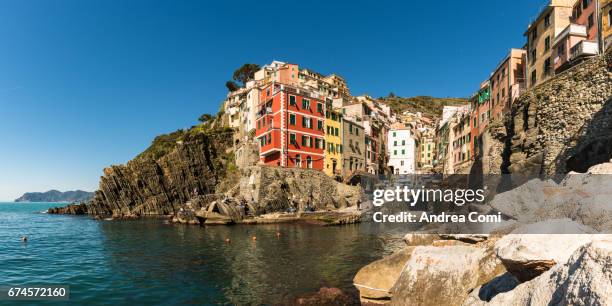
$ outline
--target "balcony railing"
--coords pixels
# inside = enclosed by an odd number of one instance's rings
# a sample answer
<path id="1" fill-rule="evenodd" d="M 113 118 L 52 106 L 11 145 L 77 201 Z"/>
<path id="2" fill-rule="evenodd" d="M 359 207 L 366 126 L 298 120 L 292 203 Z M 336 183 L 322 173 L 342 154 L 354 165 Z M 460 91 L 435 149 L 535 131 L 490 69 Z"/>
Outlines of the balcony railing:
<path id="1" fill-rule="evenodd" d="M 590 41 L 584 40 L 575 45 L 575 46 L 571 48 L 571 54 L 570 59 L 573 60 L 585 56 L 590 56 L 597 55 L 598 53 L 598 43 L 594 41 Z"/>

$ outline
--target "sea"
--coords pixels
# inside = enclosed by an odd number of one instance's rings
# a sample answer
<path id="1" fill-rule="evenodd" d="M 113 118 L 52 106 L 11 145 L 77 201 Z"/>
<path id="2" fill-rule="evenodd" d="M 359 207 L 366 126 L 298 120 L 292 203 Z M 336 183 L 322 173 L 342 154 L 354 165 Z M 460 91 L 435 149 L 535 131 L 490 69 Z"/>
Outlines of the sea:
<path id="1" fill-rule="evenodd" d="M 0 286 L 26 286 L 59 285 L 69 286 L 69 300 L 60 302 L 0 301 L 0 305 L 31 305 L 50 304 L 73 305 L 173 305 L 256 304 L 261 305 L 290 304 L 296 297 L 316 292 L 322 287 L 336 287 L 348 292 L 353 292 L 352 279 L 360 268 L 392 252 L 397 248 L 397 239 L 382 236 L 367 223 L 352 225 L 326 227 L 304 224 L 284 224 L 216 226 L 177 225 L 160 218 L 146 218 L 138 220 L 95 220 L 88 216 L 51 215 L 45 212 L 50 207 L 66 205 L 61 203 L 0 203 Z M 24 234 L 29 238 L 26 243 L 20 239 Z"/>

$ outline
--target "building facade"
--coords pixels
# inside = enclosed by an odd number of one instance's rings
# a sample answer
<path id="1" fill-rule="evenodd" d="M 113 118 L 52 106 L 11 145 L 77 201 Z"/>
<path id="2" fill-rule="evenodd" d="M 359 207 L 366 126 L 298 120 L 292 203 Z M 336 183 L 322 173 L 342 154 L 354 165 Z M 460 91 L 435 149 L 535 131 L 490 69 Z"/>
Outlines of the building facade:
<path id="1" fill-rule="evenodd" d="M 341 112 L 333 109 L 331 103 L 326 103 L 325 134 L 325 141 L 326 147 L 325 156 L 324 171 L 328 176 L 333 177 L 341 176 L 342 172 L 343 162 L 342 158 L 343 146 L 342 142 L 343 128 L 342 119 L 343 117 Z"/>
<path id="2" fill-rule="evenodd" d="M 491 114 L 493 119 L 501 119 L 503 115 L 509 112 L 512 104 L 520 95 L 525 89 L 525 73 L 526 51 L 522 49 L 511 49 L 508 54 L 495 69 L 491 75 L 489 82 L 491 89 L 491 102 L 492 110 Z"/>
<path id="3" fill-rule="evenodd" d="M 600 21 L 601 29 L 601 38 L 603 50 L 607 50 L 612 44 L 612 0 L 600 0 L 600 5 L 599 3 L 600 8 L 601 22 Z"/>
<path id="4" fill-rule="evenodd" d="M 324 153 L 325 143 L 324 134 L 325 110 L 324 103 L 317 94 L 303 90 L 284 84 L 273 82 L 262 88 L 261 92 L 255 137 L 259 141 L 260 151 L 260 162 L 267 165 L 304 168 L 324 170 Z"/>
<path id="5" fill-rule="evenodd" d="M 342 122 L 342 165 L 343 177 L 348 177 L 352 174 L 358 172 L 366 172 L 365 151 L 365 134 L 363 126 L 357 123 L 356 119 L 345 116 L 344 114 Z"/>
<path id="6" fill-rule="evenodd" d="M 410 128 L 402 127 L 399 124 L 394 126 L 389 130 L 387 144 L 388 142 L 388 150 L 390 154 L 388 165 L 393 174 L 416 174 L 416 157 L 415 159 L 417 145 L 416 144 L 416 140 L 413 133 Z"/>
<path id="7" fill-rule="evenodd" d="M 549 79 L 554 73 L 552 51 L 553 43 L 557 35 L 570 24 L 575 0 L 551 0 L 545 8 L 539 15 L 534 22 L 529 25 L 527 30 L 524 34 L 527 39 L 527 56 L 528 62 L 526 67 L 529 88 L 537 85 Z"/>

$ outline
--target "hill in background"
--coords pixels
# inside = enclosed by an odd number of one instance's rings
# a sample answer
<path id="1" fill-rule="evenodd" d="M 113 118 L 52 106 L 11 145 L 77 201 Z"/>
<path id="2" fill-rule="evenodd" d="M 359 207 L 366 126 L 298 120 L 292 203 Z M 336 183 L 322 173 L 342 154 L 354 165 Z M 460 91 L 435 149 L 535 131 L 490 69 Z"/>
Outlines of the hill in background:
<path id="1" fill-rule="evenodd" d="M 439 98 L 428 96 L 419 96 L 406 98 L 404 97 L 398 97 L 391 94 L 388 96 L 379 98 L 378 100 L 390 106 L 398 115 L 405 111 L 416 112 L 420 112 L 430 117 L 439 118 L 441 117 L 443 106 L 460 106 L 469 103 L 468 99 L 460 98 Z"/>
<path id="2" fill-rule="evenodd" d="M 63 192 L 56 190 L 52 190 L 45 192 L 32 192 L 26 193 L 14 201 L 17 202 L 81 202 L 88 201 L 92 199 L 94 194 L 93 192 L 88 192 L 80 190 Z"/>

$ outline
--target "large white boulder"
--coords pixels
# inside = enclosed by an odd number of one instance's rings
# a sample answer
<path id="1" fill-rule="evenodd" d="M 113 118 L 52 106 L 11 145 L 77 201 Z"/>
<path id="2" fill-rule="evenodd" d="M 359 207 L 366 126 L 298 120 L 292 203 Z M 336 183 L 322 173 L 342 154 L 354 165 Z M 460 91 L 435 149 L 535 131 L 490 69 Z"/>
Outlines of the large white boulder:
<path id="1" fill-rule="evenodd" d="M 556 265 L 550 270 L 530 281 L 522 283 L 512 290 L 507 292 L 497 294 L 488 302 L 475 303 L 471 305 L 529 305 L 533 306 L 562 305 L 612 305 L 612 241 L 610 235 L 597 235 L 592 242 L 586 244 L 575 250 L 566 262 Z"/>
<path id="2" fill-rule="evenodd" d="M 574 251 L 580 247 L 590 242 L 593 238 L 593 230 L 568 219 L 559 219 L 540 222 L 523 226 L 516 229 L 496 242 L 494 248 L 495 253 L 509 272 L 522 281 L 527 281 L 541 274 L 556 264 L 565 262 Z"/>
<path id="3" fill-rule="evenodd" d="M 505 270 L 490 248 L 481 246 L 465 244 L 441 247 L 429 246 L 421 246 L 415 247 L 410 258 L 406 264 L 397 281 L 391 290 L 392 296 L 391 305 L 452 305 L 461 304 L 467 298 L 469 290 L 487 282 Z"/>

